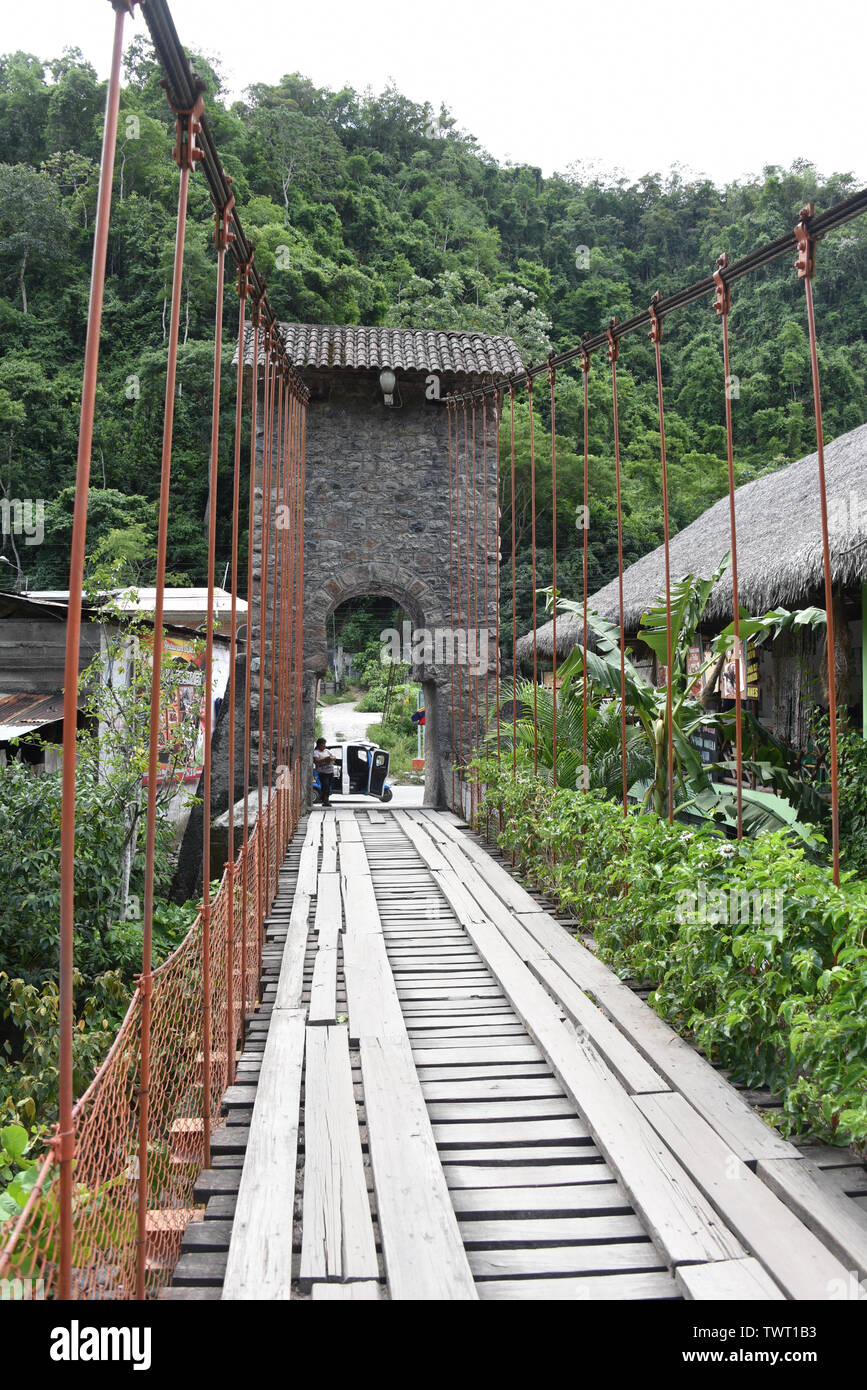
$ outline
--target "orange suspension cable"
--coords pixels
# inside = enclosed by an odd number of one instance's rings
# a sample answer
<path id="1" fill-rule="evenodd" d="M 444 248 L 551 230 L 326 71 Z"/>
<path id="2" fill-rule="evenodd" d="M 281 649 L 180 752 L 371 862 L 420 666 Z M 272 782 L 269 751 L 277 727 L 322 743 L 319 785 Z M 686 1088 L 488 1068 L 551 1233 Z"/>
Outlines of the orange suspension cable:
<path id="1" fill-rule="evenodd" d="M 557 649 L 557 482 L 556 459 L 556 416 L 555 395 L 556 369 L 549 359 L 548 373 L 550 389 L 551 429 L 552 508 L 552 628 L 553 650 L 552 725 L 553 756 L 552 761 L 552 782 L 555 789 L 557 786 L 557 665 L 558 656 Z"/>
<path id="2" fill-rule="evenodd" d="M 254 299 L 251 317 L 253 328 L 253 345 L 251 399 L 251 430 L 248 509 L 247 603 L 244 726 L 244 803 L 242 849 L 242 989 L 241 993 L 242 1029 L 246 1026 L 247 1007 L 250 1001 L 248 947 L 249 874 L 250 862 L 249 835 L 249 810 L 251 754 L 252 633 L 253 611 L 253 546 L 257 432 L 258 424 L 258 383 L 261 310 L 258 301 Z"/>
<path id="3" fill-rule="evenodd" d="M 212 410 L 208 494 L 208 530 L 207 603 L 204 707 L 202 898 L 202 1039 L 203 1061 L 202 1110 L 203 1140 L 203 1167 L 210 1167 L 212 1022 L 211 1013 L 211 945 L 210 922 L 212 739 L 214 696 L 213 652 L 214 636 L 215 570 L 222 352 L 224 283 L 226 250 L 232 237 L 228 220 L 234 198 L 231 203 L 215 215 L 215 241 L 217 252 Z M 219 1095 L 225 1090 L 224 1078 L 220 1076 Z"/>
<path id="4" fill-rule="evenodd" d="M 240 488 L 243 406 L 243 380 L 246 337 L 246 305 L 249 288 L 249 265 L 240 268 L 238 285 L 239 299 L 238 355 L 236 387 L 232 519 L 231 593 L 231 627 L 229 688 L 228 793 L 229 804 L 227 862 L 228 915 L 227 938 L 228 974 L 227 1017 L 228 1081 L 230 1085 L 234 1079 L 237 1035 L 234 1008 L 235 981 L 234 972 L 235 938 L 235 852 L 234 827 L 236 740 L 237 636 L 238 631 L 237 608 Z"/>
<path id="5" fill-rule="evenodd" d="M 534 736 L 534 774 L 538 774 L 538 662 L 537 629 L 536 510 L 535 459 L 533 385 L 533 377 L 528 377 L 527 384 L 530 426 L 531 505 L 532 598 L 533 675 L 533 714 Z"/>
<path id="6" fill-rule="evenodd" d="M 582 732 L 582 786 L 584 790 L 588 789 L 588 678 L 587 667 L 589 560 L 589 488 L 590 484 L 589 463 L 589 376 L 591 361 L 589 353 L 584 351 L 581 362 L 583 378 L 584 406 L 584 480 L 582 526 L 583 532 L 583 631 Z"/>
<path id="7" fill-rule="evenodd" d="M 515 503 L 516 483 L 515 420 L 515 386 L 509 385 L 510 409 L 511 471 L 511 559 L 512 585 L 512 753 L 513 781 L 516 777 L 517 757 L 517 616 L 516 555 L 516 507 Z"/>
<path id="8" fill-rule="evenodd" d="M 626 744 L 626 698 L 624 601 L 623 578 L 623 540 L 620 451 L 616 363 L 619 356 L 619 346 L 614 331 L 617 322 L 616 317 L 611 320 L 607 334 L 609 346 L 608 355 L 612 370 L 612 388 L 617 520 L 618 558 L 619 622 L 621 692 L 621 744 L 622 802 L 624 817 L 628 808 L 628 786 Z"/>
<path id="9" fill-rule="evenodd" d="M 812 282 L 815 271 L 815 239 L 810 230 L 815 206 L 811 203 L 802 208 L 795 232 L 798 248 L 796 267 L 798 277 L 804 281 L 805 288 L 817 446 L 817 454 L 825 595 L 829 718 L 833 878 L 836 886 L 840 884 L 840 848 L 835 622 L 833 607 L 833 591 L 829 531 L 822 409 L 816 329 Z"/>
<path id="10" fill-rule="evenodd" d="M 452 785 L 451 808 L 455 810 L 456 792 L 455 769 L 456 714 L 455 664 L 454 659 L 454 636 L 456 629 L 454 599 L 454 517 L 453 494 L 453 451 L 452 404 L 449 400 L 446 407 L 448 438 L 449 493 L 449 591 L 450 621 L 452 636 L 452 654 L 450 688 L 451 693 L 450 710 L 452 765 L 451 771 Z"/>
<path id="11" fill-rule="evenodd" d="M 723 334 L 725 418 L 726 424 L 732 576 L 734 645 L 737 656 L 736 670 L 740 670 L 741 660 L 746 674 L 746 653 L 741 646 L 735 489 L 733 446 L 733 417 L 730 385 L 731 377 L 728 318 L 731 305 L 731 290 L 725 283 L 722 272 L 728 264 L 728 256 L 724 252 L 718 259 L 714 278 L 717 284 L 716 312 L 722 318 Z M 739 675 L 735 682 L 737 839 L 743 839 L 743 804 L 742 791 L 743 769 L 742 724 L 742 702 L 741 681 Z"/>
<path id="12" fill-rule="evenodd" d="M 657 304 L 661 296 L 658 290 L 650 305 L 652 327 L 649 335 L 655 350 L 661 460 L 664 531 L 664 551 L 666 602 L 667 690 L 666 712 L 668 736 L 668 818 L 671 825 L 674 821 L 674 745 L 673 722 L 673 667 L 671 603 L 670 550 L 670 528 L 666 446 L 665 437 L 661 357 L 662 321 L 657 310 Z"/>
<path id="13" fill-rule="evenodd" d="M 66 1302 L 72 1295 L 74 1125 L 73 1117 L 74 950 L 75 890 L 75 811 L 80 631 L 91 457 L 109 227 L 119 105 L 124 22 L 131 8 L 119 1 L 115 6 L 114 34 L 106 106 L 95 227 L 79 427 L 74 510 L 71 542 L 65 659 L 60 862 L 60 896 L 58 1124 L 53 1143 L 59 1166 L 59 1204 L 58 1297 Z"/>
<path id="14" fill-rule="evenodd" d="M 150 1041 L 152 977 L 152 935 L 156 846 L 156 810 L 160 729 L 163 618 L 178 342 L 189 177 L 193 164 L 201 99 L 196 112 L 177 112 L 175 154 L 180 170 L 166 382 L 160 485 L 150 707 L 143 931 L 142 974 L 140 986 L 142 994 L 139 1129 L 137 1298 L 143 1299 L 145 1290 L 145 1255 L 148 1182 L 148 1109 L 150 1070 Z"/>
<path id="15" fill-rule="evenodd" d="M 472 405 L 472 489 L 473 521 L 472 532 L 473 622 L 474 626 L 473 637 L 474 652 L 478 650 L 479 638 L 478 576 L 479 560 L 477 521 L 477 503 L 478 499 L 477 476 L 477 452 L 476 401 L 474 397 Z M 476 755 L 479 733 L 479 674 L 476 668 L 475 675 L 470 752 L 472 758 Z M 473 777 L 471 796 L 473 816 L 478 808 L 480 788 L 478 770 Z"/>

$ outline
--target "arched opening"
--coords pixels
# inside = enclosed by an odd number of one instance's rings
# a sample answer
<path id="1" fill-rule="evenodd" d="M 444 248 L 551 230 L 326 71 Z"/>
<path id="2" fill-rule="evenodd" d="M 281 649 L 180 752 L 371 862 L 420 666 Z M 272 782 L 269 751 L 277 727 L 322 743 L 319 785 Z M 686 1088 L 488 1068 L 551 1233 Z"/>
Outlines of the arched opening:
<path id="1" fill-rule="evenodd" d="M 424 788 L 424 694 L 412 671 L 412 639 L 415 627 L 409 613 L 390 596 L 373 594 L 348 599 L 333 608 L 327 624 L 328 665 L 317 694 L 315 736 L 325 738 L 330 749 L 350 751 L 339 755 L 339 774 L 333 790 L 337 799 L 362 796 L 366 795 L 402 805 L 422 805 Z M 372 745 L 388 754 L 388 782 L 381 788 L 372 751 Z"/>
<path id="2" fill-rule="evenodd" d="M 444 622 L 434 595 L 416 578 L 392 572 L 381 576 L 366 567 L 359 575 L 347 570 L 340 582 L 333 580 L 305 604 L 304 719 L 305 746 L 311 750 L 310 782 L 312 795 L 312 750 L 317 734 L 317 719 L 328 744 L 367 739 L 387 748 L 394 764 L 390 772 L 395 804 L 442 806 L 445 801 L 445 782 L 451 775 L 450 738 L 441 739 L 442 730 L 449 730 L 449 672 L 417 662 L 419 632 L 435 630 Z M 360 677 L 358 667 L 345 665 L 348 656 L 360 656 L 339 639 L 344 631 L 354 640 L 366 633 L 374 639 L 366 645 L 369 656 L 376 647 L 399 659 L 385 727 L 371 716 L 383 711 L 356 707 L 378 702 L 364 700 L 362 690 L 345 702 L 336 686 L 335 663 Z M 419 739 L 412 717 L 420 703 L 424 711 L 424 769 L 413 772 L 412 763 L 418 759 Z M 378 694 L 384 693 L 389 671 L 383 665 L 384 683 L 376 688 Z M 329 712 L 338 709 L 344 727 Z"/>

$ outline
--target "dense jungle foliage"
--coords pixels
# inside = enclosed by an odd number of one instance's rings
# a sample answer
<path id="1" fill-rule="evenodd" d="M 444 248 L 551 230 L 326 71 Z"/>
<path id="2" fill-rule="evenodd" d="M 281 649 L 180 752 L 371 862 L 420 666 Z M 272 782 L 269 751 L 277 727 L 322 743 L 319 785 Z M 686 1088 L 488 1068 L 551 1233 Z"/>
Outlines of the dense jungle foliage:
<path id="1" fill-rule="evenodd" d="M 194 60 L 208 86 L 207 111 L 277 313 L 288 320 L 468 329 L 513 335 L 528 362 L 647 305 L 654 290 L 665 292 L 708 273 L 721 250 L 735 257 L 791 228 L 805 200 L 826 208 L 855 186 L 845 171 L 826 178 L 805 163 L 720 189 L 704 178 L 652 173 L 638 181 L 584 175 L 581 165 L 547 178 L 535 167 L 500 165 L 443 109 L 416 104 L 392 86 L 381 93 L 321 90 L 296 73 L 228 105 L 220 97 L 220 77 L 199 57 Z M 19 560 L 31 586 L 66 583 L 80 383 L 105 87 L 77 51 L 48 62 L 20 52 L 0 59 L 0 393 L 0 487 L 5 498 L 46 498 L 46 543 L 18 550 L 0 580 L 8 588 Z M 171 157 L 172 129 L 157 66 L 146 40 L 138 37 L 128 49 L 117 155 L 95 441 L 90 543 L 103 557 L 124 559 L 145 583 L 152 563 L 177 177 Z M 802 287 L 786 262 L 737 285 L 731 317 L 739 478 L 807 453 L 813 440 Z M 214 271 L 211 212 L 203 179 L 192 180 L 182 307 L 170 552 L 174 582 L 203 582 Z M 673 524 L 682 527 L 722 493 L 725 475 L 720 326 L 708 300 L 667 320 L 664 355 Z M 817 287 L 826 427 L 830 437 L 863 422 L 867 387 L 867 226 L 845 226 L 821 244 Z M 619 371 L 627 562 L 653 547 L 662 535 L 652 345 L 640 334 L 624 343 Z M 560 588 L 579 589 L 581 535 L 574 525 L 584 477 L 582 384 L 570 369 L 557 380 Z M 607 370 L 600 360 L 591 376 L 591 588 L 614 573 L 612 420 Z M 516 423 L 518 476 L 516 533 L 522 628 L 529 614 L 529 416 L 521 403 Z M 228 295 L 224 451 L 220 479 L 218 568 L 229 555 L 229 443 L 233 392 L 229 365 L 234 308 Z M 547 583 L 545 548 L 551 533 L 550 491 L 540 466 L 538 494 L 539 584 Z M 536 392 L 539 458 L 550 446 L 546 390 Z M 510 518 L 504 507 L 503 554 L 511 554 Z"/>

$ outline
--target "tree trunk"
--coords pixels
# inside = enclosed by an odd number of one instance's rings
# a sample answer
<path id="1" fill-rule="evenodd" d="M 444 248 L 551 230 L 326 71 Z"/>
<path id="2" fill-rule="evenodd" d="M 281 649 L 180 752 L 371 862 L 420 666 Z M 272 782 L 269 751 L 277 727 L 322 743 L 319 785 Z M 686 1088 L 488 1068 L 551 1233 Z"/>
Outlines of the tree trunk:
<path id="1" fill-rule="evenodd" d="M 28 306 L 25 283 L 25 272 L 29 251 L 29 249 L 25 251 L 21 264 L 19 274 L 19 285 L 22 301 L 22 310 L 24 315 L 28 315 Z"/>

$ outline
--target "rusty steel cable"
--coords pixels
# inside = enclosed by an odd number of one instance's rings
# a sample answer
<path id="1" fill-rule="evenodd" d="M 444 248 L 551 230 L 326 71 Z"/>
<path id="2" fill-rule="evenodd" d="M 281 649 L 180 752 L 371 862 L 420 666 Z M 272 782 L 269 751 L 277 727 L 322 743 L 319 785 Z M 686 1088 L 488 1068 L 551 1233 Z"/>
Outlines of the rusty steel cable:
<path id="1" fill-rule="evenodd" d="M 229 1085 L 235 1080 L 236 1022 L 234 1011 L 235 987 L 234 977 L 235 865 L 234 817 L 235 795 L 237 658 L 238 620 L 237 604 L 240 494 L 244 379 L 244 349 L 246 337 L 246 308 L 249 285 L 248 266 L 239 272 L 238 358 L 236 379 L 235 428 L 233 447 L 233 462 L 230 647 L 227 773 L 229 804 L 227 854 L 226 868 L 230 909 L 228 918 L 227 947 L 229 977 L 227 991 L 227 1034 L 229 1042 L 227 1061 Z"/>
<path id="2" fill-rule="evenodd" d="M 474 400 L 472 411 L 472 566 L 473 592 L 473 637 L 474 659 L 479 647 L 479 590 L 478 581 L 479 559 L 478 537 L 477 428 L 477 406 Z M 471 731 L 470 756 L 475 759 L 479 738 L 480 708 L 479 672 L 476 665 L 474 690 L 473 719 Z M 472 806 L 474 816 L 479 804 L 480 794 L 479 774 L 477 768 L 473 774 L 472 787 L 474 788 Z"/>
<path id="3" fill-rule="evenodd" d="M 536 484 L 533 388 L 533 376 L 528 376 L 527 381 L 528 403 L 529 410 L 531 518 L 532 612 L 533 685 L 534 772 L 538 773 L 538 637 L 537 612 L 537 555 L 536 532 Z"/>
<path id="4" fill-rule="evenodd" d="M 198 125 L 196 109 L 177 114 L 175 157 L 180 170 L 171 307 L 170 311 L 159 504 L 150 704 L 143 929 L 142 976 L 140 986 L 143 1001 L 141 1031 L 139 1189 L 138 1226 L 137 1296 L 143 1299 L 145 1282 L 145 1235 L 148 1169 L 148 1117 L 152 975 L 152 936 L 156 842 L 156 812 L 161 714 L 162 641 L 174 416 L 179 328 L 189 177 L 194 164 L 195 137 Z"/>
<path id="5" fill-rule="evenodd" d="M 661 355 L 662 323 L 657 312 L 659 296 L 658 291 L 650 305 L 651 321 L 650 337 L 654 346 L 655 356 L 660 444 L 661 466 L 661 481 L 663 510 L 667 675 L 666 708 L 667 742 L 668 810 L 669 825 L 674 823 L 674 794 L 673 651 L 671 596 L 670 537 L 670 519 Z"/>
<path id="6" fill-rule="evenodd" d="M 111 63 L 107 92 L 96 215 L 78 442 L 74 509 L 71 540 L 64 680 L 61 836 L 60 841 L 60 920 L 58 1077 L 58 1127 L 53 1143 L 59 1167 L 60 1243 L 58 1296 L 67 1301 L 71 1296 L 71 1269 L 74 1143 L 73 1118 L 74 942 L 75 900 L 75 818 L 79 661 L 89 485 L 114 164 L 118 119 L 124 22 L 132 7 L 117 0 L 115 13 Z"/>
<path id="7" fill-rule="evenodd" d="M 584 414 L 584 457 L 582 525 L 583 535 L 582 569 L 583 573 L 583 636 L 582 723 L 582 788 L 587 791 L 589 784 L 588 771 L 588 680 L 587 657 L 588 623 L 589 557 L 589 498 L 590 480 L 589 457 L 589 375 L 591 367 L 590 353 L 583 352 L 581 363 L 583 382 Z"/>
<path id="8" fill-rule="evenodd" d="M 795 264 L 798 276 L 804 282 L 811 365 L 811 374 L 816 434 L 820 514 L 822 538 L 826 623 L 831 793 L 833 878 L 836 886 L 840 885 L 840 841 L 837 718 L 835 615 L 833 609 L 833 588 L 830 547 L 821 393 L 812 281 L 815 270 L 815 227 L 820 219 L 815 218 L 813 204 L 802 208 L 795 232 L 798 254 Z"/>
<path id="9" fill-rule="evenodd" d="M 551 431 L 552 518 L 552 629 L 553 651 L 552 706 L 552 782 L 555 790 L 558 784 L 557 773 L 557 624 L 557 470 L 556 441 L 556 410 L 555 397 L 556 369 L 550 361 L 548 370 L 550 391 Z"/>
<path id="10" fill-rule="evenodd" d="M 461 545 L 462 532 L 460 474 L 460 424 L 457 412 L 457 406 L 453 406 L 455 413 L 454 429 L 455 441 L 455 543 L 456 569 L 456 647 L 458 670 L 456 679 L 458 708 L 456 749 L 458 790 L 460 798 L 460 815 L 464 816 L 463 736 L 464 712 L 463 672 L 460 653 L 460 635 L 463 618 L 462 595 L 462 568 Z"/>
<path id="11" fill-rule="evenodd" d="M 456 705 L 454 646 L 455 620 L 454 597 L 454 517 L 453 494 L 453 450 L 452 407 L 448 401 L 446 407 L 449 482 L 449 600 L 450 628 L 452 635 L 452 654 L 450 678 L 450 719 L 451 741 L 451 809 L 455 811 L 456 789 L 455 766 Z"/>
<path id="12" fill-rule="evenodd" d="M 517 775 L 517 596 L 516 573 L 516 460 L 515 437 L 515 386 L 509 385 L 510 408 L 511 498 L 511 564 L 512 586 L 512 750 L 513 782 Z"/>
<path id="13" fill-rule="evenodd" d="M 728 256 L 724 252 L 718 259 L 715 278 L 718 287 L 715 309 L 722 321 L 723 339 L 725 417 L 726 431 L 730 528 L 732 563 L 732 584 L 734 643 L 737 671 L 742 660 L 745 676 L 747 669 L 747 653 L 742 647 L 740 635 L 740 618 L 734 460 L 732 399 L 730 385 L 732 381 L 729 336 L 729 316 L 731 304 L 731 287 L 723 282 L 722 273 L 728 263 Z M 741 679 L 735 681 L 736 799 L 736 828 L 738 841 L 743 840 L 743 747 Z"/>
<path id="14" fill-rule="evenodd" d="M 618 556 L 619 634 L 620 656 L 620 696 L 622 807 L 624 816 L 628 813 L 627 738 L 626 729 L 625 621 L 624 615 L 623 562 L 623 530 L 620 445 L 617 382 L 617 363 L 619 356 L 619 344 L 614 332 L 616 320 L 612 319 L 608 332 L 608 356 L 611 364 L 612 380 L 613 431 L 614 437 Z"/>
<path id="15" fill-rule="evenodd" d="M 213 707 L 214 672 L 213 668 L 216 534 L 221 386 L 225 255 L 231 233 L 227 224 L 229 208 L 215 217 L 215 240 L 217 256 L 211 431 L 208 484 L 208 539 L 204 711 L 203 787 L 202 904 L 202 1029 L 203 1075 L 202 1100 L 203 1166 L 210 1166 L 211 1060 L 211 944 L 210 933 L 211 811 Z"/>
<path id="16" fill-rule="evenodd" d="M 245 1024 L 249 995 L 248 962 L 249 870 L 249 803 L 250 799 L 252 647 L 253 605 L 253 541 L 257 430 L 258 422 L 258 395 L 259 339 L 260 318 L 258 301 L 254 299 L 252 315 L 254 345 L 251 396 L 251 431 L 248 500 L 247 574 L 246 595 L 247 606 L 244 715 L 244 799 L 242 845 L 242 947 L 243 977 L 241 994 L 242 1028 Z"/>

